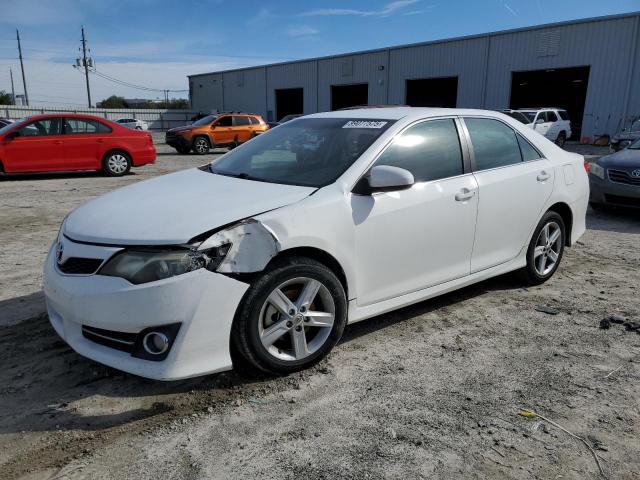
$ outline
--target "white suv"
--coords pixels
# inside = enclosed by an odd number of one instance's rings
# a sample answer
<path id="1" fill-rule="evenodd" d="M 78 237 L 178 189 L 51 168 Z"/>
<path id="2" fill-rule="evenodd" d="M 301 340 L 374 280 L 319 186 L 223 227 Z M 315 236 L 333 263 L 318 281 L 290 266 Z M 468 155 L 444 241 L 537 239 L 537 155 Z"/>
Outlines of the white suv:
<path id="1" fill-rule="evenodd" d="M 144 131 L 148 130 L 148 124 L 142 120 L 131 118 L 124 118 L 116 120 L 116 122 L 126 127 L 137 130 L 144 130 Z"/>
<path id="2" fill-rule="evenodd" d="M 566 110 L 554 108 L 540 108 L 538 109 L 518 109 L 517 111 L 525 115 L 529 121 L 527 125 L 550 140 L 555 142 L 559 146 L 563 146 L 565 142 L 572 134 L 569 116 Z"/>

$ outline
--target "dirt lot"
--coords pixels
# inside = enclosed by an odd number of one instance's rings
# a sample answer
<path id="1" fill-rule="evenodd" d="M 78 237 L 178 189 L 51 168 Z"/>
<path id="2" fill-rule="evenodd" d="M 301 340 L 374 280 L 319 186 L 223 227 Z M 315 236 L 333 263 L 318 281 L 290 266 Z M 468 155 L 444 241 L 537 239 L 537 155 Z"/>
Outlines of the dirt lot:
<path id="1" fill-rule="evenodd" d="M 44 314 L 40 271 L 44 256 L 65 214 L 87 199 L 120 186 L 164 173 L 205 163 L 203 157 L 174 155 L 160 144 L 158 162 L 122 179 L 108 179 L 93 173 L 0 178 L 0 371 L 0 477 L 4 479 L 101 478 L 249 479 L 396 478 L 599 479 L 597 464 L 586 446 L 548 422 L 516 415 L 521 408 L 532 409 L 585 439 L 594 448 L 609 479 L 640 478 L 640 335 L 615 325 L 607 331 L 597 328 L 601 317 L 616 313 L 640 321 L 640 215 L 626 212 L 589 213 L 588 231 L 579 244 L 567 252 L 558 274 L 544 286 L 524 289 L 512 276 L 505 276 L 347 328 L 344 339 L 325 362 L 311 370 L 284 378 L 259 377 L 233 372 L 170 384 L 153 382 L 115 371 L 78 356 L 55 335 Z M 550 306 L 555 315 L 535 310 L 540 306 Z"/>

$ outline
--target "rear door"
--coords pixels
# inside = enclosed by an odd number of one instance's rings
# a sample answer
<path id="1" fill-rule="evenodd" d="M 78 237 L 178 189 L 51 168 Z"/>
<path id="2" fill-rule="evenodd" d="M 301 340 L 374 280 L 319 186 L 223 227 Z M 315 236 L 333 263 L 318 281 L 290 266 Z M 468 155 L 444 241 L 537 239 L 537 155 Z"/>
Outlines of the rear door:
<path id="1" fill-rule="evenodd" d="M 233 115 L 233 124 L 234 136 L 237 142 L 241 143 L 245 142 L 251 138 L 252 131 L 251 127 L 251 123 L 248 116 L 244 115 Z"/>
<path id="2" fill-rule="evenodd" d="M 550 161 L 544 158 L 527 140 L 508 125 L 496 119 L 466 117 L 464 120 L 471 144 L 472 164 L 479 191 L 478 218 L 471 264 L 472 273 L 513 260 L 527 244 L 532 231 L 539 220 L 543 208 L 553 189 L 554 170 Z"/>
<path id="3" fill-rule="evenodd" d="M 102 156 L 105 151 L 105 143 L 111 133 L 111 128 L 104 124 L 96 120 L 88 118 L 72 117 L 65 117 L 64 122 L 64 152 L 66 167 L 70 169 L 101 169 Z"/>
<path id="4" fill-rule="evenodd" d="M 17 135 L 10 138 L 4 137 L 4 164 L 6 172 L 36 172 L 60 170 L 62 166 L 64 157 L 63 146 L 63 137 L 61 133 L 61 124 L 62 120 L 59 116 L 36 120 L 24 125 L 17 130 Z"/>

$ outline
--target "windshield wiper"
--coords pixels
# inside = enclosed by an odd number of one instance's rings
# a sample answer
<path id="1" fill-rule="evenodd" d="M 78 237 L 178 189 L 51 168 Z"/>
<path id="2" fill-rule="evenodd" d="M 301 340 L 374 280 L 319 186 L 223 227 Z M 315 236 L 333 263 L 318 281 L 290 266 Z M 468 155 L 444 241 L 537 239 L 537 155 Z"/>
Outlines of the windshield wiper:
<path id="1" fill-rule="evenodd" d="M 257 177 L 255 177 L 244 172 L 235 173 L 233 172 L 226 172 L 213 170 L 210 166 L 210 172 L 216 174 L 236 178 L 247 180 L 258 181 L 262 182 L 273 183 L 267 180 Z"/>

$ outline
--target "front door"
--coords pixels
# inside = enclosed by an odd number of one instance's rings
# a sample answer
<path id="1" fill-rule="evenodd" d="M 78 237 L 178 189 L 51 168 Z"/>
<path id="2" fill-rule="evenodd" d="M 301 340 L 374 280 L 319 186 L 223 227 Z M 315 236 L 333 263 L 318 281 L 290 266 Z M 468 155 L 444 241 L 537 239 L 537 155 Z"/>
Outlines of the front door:
<path id="1" fill-rule="evenodd" d="M 534 130 L 544 136 L 548 138 L 549 133 L 552 123 L 550 116 L 550 112 L 546 111 L 538 112 L 534 125 Z"/>
<path id="2" fill-rule="evenodd" d="M 61 119 L 57 117 L 34 120 L 16 130 L 16 134 L 4 138 L 4 148 L 5 152 L 4 165 L 7 172 L 39 172 L 59 170 L 63 162 L 63 137 L 61 133 Z"/>
<path id="3" fill-rule="evenodd" d="M 477 181 L 479 193 L 478 218 L 471 264 L 472 273 L 513 260 L 529 242 L 530 236 L 542 213 L 543 208 L 553 189 L 554 175 L 553 165 L 546 159 L 521 135 L 517 133 L 509 126 L 495 119 L 479 118 L 464 118 L 471 140 L 474 163 L 474 175 Z"/>
<path id="4" fill-rule="evenodd" d="M 234 140 L 234 130 L 232 116 L 228 115 L 219 118 L 212 124 L 211 131 L 211 135 L 213 139 L 213 145 L 224 145 L 232 143 Z"/>
<path id="5" fill-rule="evenodd" d="M 477 185 L 473 176 L 464 166 L 457 121 L 451 117 L 421 122 L 410 127 L 396 137 L 376 161 L 374 165 L 389 165 L 404 168 L 413 174 L 416 182 L 410 189 L 392 192 L 382 192 L 371 195 L 352 194 L 351 202 L 355 233 L 355 251 L 358 275 L 357 288 L 357 301 L 360 306 L 371 304 L 468 275 L 470 271 L 470 259 L 473 246 L 478 202 Z"/>

